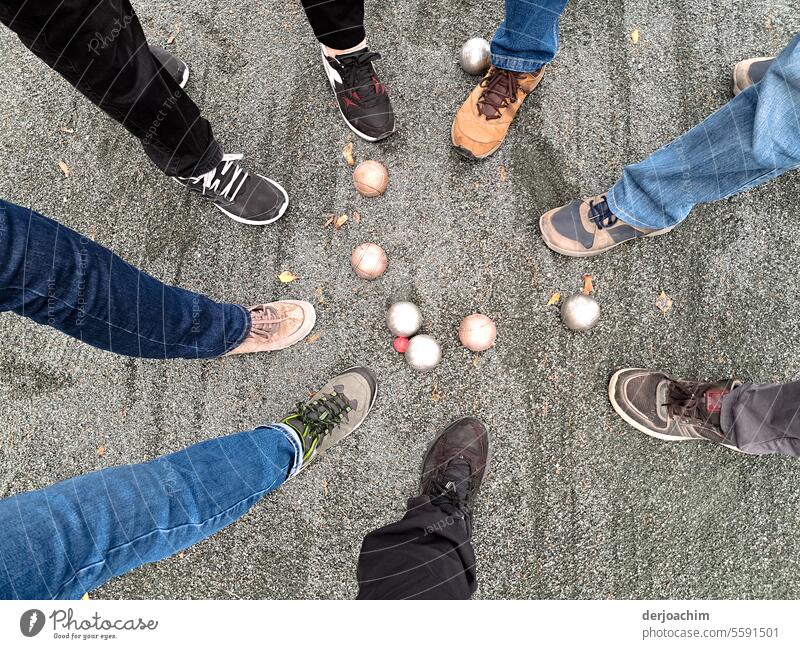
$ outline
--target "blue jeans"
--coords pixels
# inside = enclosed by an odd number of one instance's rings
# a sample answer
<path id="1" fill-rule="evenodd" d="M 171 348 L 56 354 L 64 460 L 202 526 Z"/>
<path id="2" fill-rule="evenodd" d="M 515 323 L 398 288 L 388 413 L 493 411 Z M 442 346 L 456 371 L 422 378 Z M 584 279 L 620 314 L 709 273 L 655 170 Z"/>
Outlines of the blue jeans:
<path id="1" fill-rule="evenodd" d="M 80 598 L 83 594 L 136 567 L 167 557 L 200 541 L 238 519 L 261 498 L 300 470 L 303 450 L 297 434 L 285 425 L 271 425 L 206 441 L 146 463 L 109 468 L 61 482 L 41 490 L 20 494 L 0 501 L 0 599 L 34 599 Z"/>
<path id="2" fill-rule="evenodd" d="M 238 346 L 249 333 L 251 323 L 248 311 L 241 306 L 216 302 L 205 296 L 165 284 L 130 265 L 104 247 L 34 211 L 0 200 L 0 311 L 10 311 L 56 329 L 93 346 L 122 355 L 147 358 L 203 358 L 220 356 Z"/>
<path id="3" fill-rule="evenodd" d="M 552 60 L 557 52 L 559 41 L 559 20 L 568 0 L 505 0 L 505 19 L 495 34 L 491 44 L 492 65 L 499 68 L 519 72 L 533 72 Z"/>
<path id="4" fill-rule="evenodd" d="M 660 229 L 674 226 L 683 221 L 696 204 L 722 199 L 754 187 L 800 166 L 800 36 L 796 36 L 780 54 L 760 83 L 750 87 L 698 125 L 643 161 L 625 168 L 621 178 L 608 193 L 609 208 L 622 220 L 637 227 Z"/>

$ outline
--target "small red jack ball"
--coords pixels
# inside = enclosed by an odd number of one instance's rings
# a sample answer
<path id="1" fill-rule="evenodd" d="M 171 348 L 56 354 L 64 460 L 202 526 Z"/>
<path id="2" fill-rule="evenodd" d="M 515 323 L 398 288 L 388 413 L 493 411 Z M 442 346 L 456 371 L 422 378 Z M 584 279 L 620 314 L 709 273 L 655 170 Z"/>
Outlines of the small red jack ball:
<path id="1" fill-rule="evenodd" d="M 399 353 L 405 353 L 409 345 L 409 338 L 401 336 L 394 338 L 393 345 L 394 349 Z"/>

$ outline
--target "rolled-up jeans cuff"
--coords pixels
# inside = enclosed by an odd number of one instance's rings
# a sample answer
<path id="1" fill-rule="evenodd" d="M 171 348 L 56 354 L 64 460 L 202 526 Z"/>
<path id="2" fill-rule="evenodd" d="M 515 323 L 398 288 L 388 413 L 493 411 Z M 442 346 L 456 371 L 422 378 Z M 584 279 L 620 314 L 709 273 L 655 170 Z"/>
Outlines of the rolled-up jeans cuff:
<path id="1" fill-rule="evenodd" d="M 492 65 L 497 68 L 517 72 L 534 72 L 538 70 L 546 64 L 545 62 L 514 57 L 504 55 L 500 55 L 492 53 L 491 58 Z"/>
<path id="2" fill-rule="evenodd" d="M 252 321 L 250 313 L 245 307 L 237 304 L 222 304 L 223 308 L 227 311 L 226 316 L 230 315 L 231 319 L 237 319 L 241 318 L 242 325 L 241 330 L 233 339 L 226 338 L 226 346 L 225 351 L 218 355 L 222 356 L 232 351 L 242 344 L 249 334 L 252 327 Z M 224 319 L 227 321 L 227 317 Z"/>
<path id="3" fill-rule="evenodd" d="M 295 458 L 293 463 L 289 470 L 287 477 L 287 480 L 295 476 L 300 470 L 303 464 L 303 457 L 304 453 L 302 443 L 297 432 L 289 426 L 281 423 L 282 424 L 274 424 L 275 427 L 281 429 L 295 449 Z"/>
<path id="4" fill-rule="evenodd" d="M 606 200 L 612 213 L 627 224 L 640 229 L 648 229 L 653 230 L 662 229 L 671 226 L 668 224 L 654 224 L 646 222 L 635 216 L 625 209 L 621 207 L 615 196 L 614 187 L 606 194 Z"/>

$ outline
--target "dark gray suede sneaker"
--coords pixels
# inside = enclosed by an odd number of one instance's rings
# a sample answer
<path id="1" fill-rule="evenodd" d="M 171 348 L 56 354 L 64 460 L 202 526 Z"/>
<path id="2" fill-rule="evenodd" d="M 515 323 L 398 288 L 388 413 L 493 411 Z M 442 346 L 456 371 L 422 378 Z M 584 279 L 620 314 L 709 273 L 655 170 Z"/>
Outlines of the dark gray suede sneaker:
<path id="1" fill-rule="evenodd" d="M 189 78 L 189 69 L 186 63 L 172 54 L 162 47 L 150 46 L 149 50 L 158 63 L 159 67 L 164 69 L 178 84 L 181 88 L 185 88 Z"/>
<path id="2" fill-rule="evenodd" d="M 288 207 L 289 201 L 287 193 L 278 183 L 258 174 L 252 174 L 243 168 L 238 161 L 242 158 L 242 154 L 225 154 L 218 166 L 202 176 L 185 178 L 172 177 L 178 182 L 212 202 L 218 209 L 235 221 L 250 225 L 266 225 L 278 220 Z"/>
<path id="3" fill-rule="evenodd" d="M 752 58 L 741 61 L 735 65 L 732 76 L 732 91 L 735 96 L 749 87 L 761 81 L 766 74 L 775 57 L 763 57 L 761 58 Z"/>
<path id="4" fill-rule="evenodd" d="M 566 205 L 549 211 L 542 215 L 539 222 L 541 234 L 547 246 L 560 254 L 573 257 L 588 257 L 597 255 L 625 242 L 644 237 L 653 237 L 668 232 L 671 228 L 657 230 L 639 229 L 627 224 L 612 213 L 604 194 L 586 199 L 577 199 Z"/>
<path id="5" fill-rule="evenodd" d="M 450 424 L 440 432 L 429 447 L 423 463 L 423 473 L 420 493 L 431 497 L 431 502 L 449 513 L 460 512 L 471 521 L 473 505 L 490 462 L 490 449 L 488 431 L 481 421 L 472 417 L 464 417 Z"/>
<path id="6" fill-rule="evenodd" d="M 683 381 L 674 379 L 662 372 L 635 368 L 627 368 L 618 371 L 613 375 L 609 384 L 609 398 L 614 409 L 626 422 L 638 430 L 650 436 L 667 441 L 706 440 L 735 450 L 739 450 L 727 440 L 720 426 L 721 409 L 723 398 L 742 383 L 738 381 L 726 380 L 711 382 Z"/>
<path id="7" fill-rule="evenodd" d="M 363 367 L 353 367 L 329 380 L 320 390 L 306 401 L 298 403 L 296 410 L 285 417 L 281 422 L 296 430 L 303 444 L 303 468 L 318 455 L 337 443 L 356 430 L 365 420 L 377 397 L 377 381 L 370 369 Z"/>

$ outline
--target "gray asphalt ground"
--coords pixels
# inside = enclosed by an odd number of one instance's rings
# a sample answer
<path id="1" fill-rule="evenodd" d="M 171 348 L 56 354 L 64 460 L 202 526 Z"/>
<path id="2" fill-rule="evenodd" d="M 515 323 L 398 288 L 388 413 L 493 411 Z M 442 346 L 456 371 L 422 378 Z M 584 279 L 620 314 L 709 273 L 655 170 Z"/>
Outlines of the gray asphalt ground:
<path id="1" fill-rule="evenodd" d="M 481 164 L 462 160 L 449 148 L 450 119 L 476 80 L 458 69 L 455 52 L 469 36 L 490 37 L 502 16 L 502 2 L 369 2 L 366 22 L 399 118 L 400 132 L 381 145 L 355 141 L 355 156 L 386 162 L 391 186 L 381 199 L 359 198 L 339 152 L 351 138 L 339 116 L 318 59 L 318 49 L 297 2 L 135 2 L 148 35 L 163 44 L 177 22 L 181 28 L 172 50 L 191 64 L 190 90 L 229 152 L 242 151 L 255 168 L 285 184 L 293 202 L 282 221 L 262 229 L 239 226 L 159 174 L 135 140 L 1 30 L 0 194 L 90 234 L 125 258 L 165 281 L 243 304 L 286 297 L 311 300 L 318 307 L 318 340 L 275 354 L 199 362 L 134 361 L 98 351 L 8 313 L 0 318 L 0 488 L 5 496 L 103 467 L 147 460 L 193 443 L 270 421 L 336 371 L 356 363 L 370 365 L 381 379 L 381 394 L 366 426 L 293 482 L 267 497 L 242 520 L 185 553 L 118 578 L 91 595 L 100 598 L 353 598 L 356 560 L 363 534 L 398 517 L 417 487 L 421 455 L 438 427 L 463 413 L 481 416 L 493 431 L 494 461 L 475 515 L 481 598 L 800 598 L 800 462 L 791 458 L 751 457 L 702 444 L 664 444 L 630 429 L 614 416 L 605 392 L 608 378 L 620 366 L 657 366 L 687 377 L 788 381 L 798 379 L 800 301 L 798 203 L 800 176 L 793 173 L 747 194 L 696 209 L 684 225 L 668 236 L 629 245 L 589 262 L 556 257 L 541 242 L 534 222 L 544 210 L 611 186 L 625 163 L 639 160 L 729 100 L 729 71 L 738 59 L 778 52 L 800 27 L 797 0 L 721 0 L 717 2 L 574 0 L 562 20 L 562 50 L 499 153 Z M 396 299 L 411 299 L 423 309 L 426 330 L 444 344 L 444 362 L 430 375 L 413 374 L 395 352 L 383 324 L 386 307 Z M 592 273 L 604 318 L 591 334 L 569 333 L 547 302 L 551 293 L 577 291 L 584 272 Z M 475 310 L 495 318 L 499 332 L 496 348 L 476 356 L 458 345 L 459 319 Z M 385 277 L 370 284 L 353 276 L 348 262 L 351 249 L 365 240 L 383 244 L 391 261 Z M 364 217 L 335 232 L 322 228 L 327 214 L 357 211 Z M 662 289 L 675 300 L 666 317 L 654 306 Z M 287 287 L 275 279 L 285 269 L 302 278 Z M 73 174 L 63 179 L 57 161 L 66 160 Z"/>

